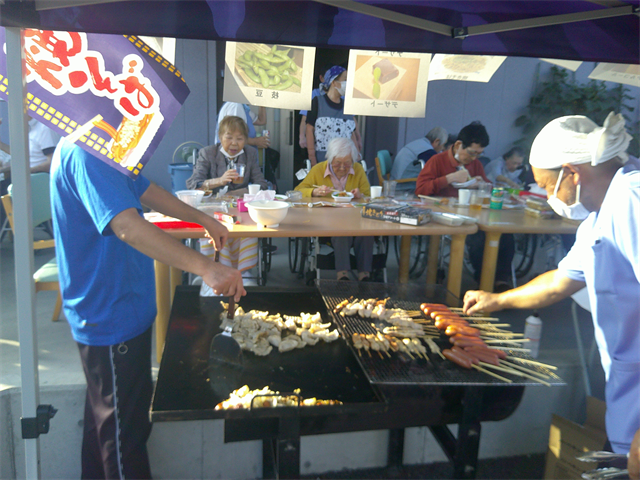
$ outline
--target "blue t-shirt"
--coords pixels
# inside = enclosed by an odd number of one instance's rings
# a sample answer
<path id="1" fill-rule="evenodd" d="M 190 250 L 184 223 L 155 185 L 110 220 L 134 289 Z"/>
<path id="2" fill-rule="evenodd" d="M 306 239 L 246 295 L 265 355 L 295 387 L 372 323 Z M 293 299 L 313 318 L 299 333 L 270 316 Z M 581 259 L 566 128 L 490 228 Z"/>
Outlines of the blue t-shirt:
<path id="1" fill-rule="evenodd" d="M 126 244 L 114 235 L 109 224 L 116 215 L 129 208 L 136 208 L 142 216 L 140 197 L 151 184 L 143 176 L 134 181 L 83 150 L 63 139 L 54 153 L 51 168 L 51 198 L 56 251 L 64 310 L 75 340 L 83 344 L 101 346 L 117 344 L 140 335 L 152 325 L 156 314 L 153 260 Z"/>

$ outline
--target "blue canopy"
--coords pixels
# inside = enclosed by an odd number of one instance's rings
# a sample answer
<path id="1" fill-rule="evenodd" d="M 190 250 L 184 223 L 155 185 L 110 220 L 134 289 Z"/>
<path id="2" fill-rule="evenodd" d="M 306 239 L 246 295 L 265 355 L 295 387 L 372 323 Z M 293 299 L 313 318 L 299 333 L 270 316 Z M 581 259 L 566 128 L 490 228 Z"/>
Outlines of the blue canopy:
<path id="1" fill-rule="evenodd" d="M 1 25 L 58 30 L 72 30 L 101 33 L 128 34 L 216 40 L 225 40 L 379 50 L 537 57 L 636 64 L 640 63 L 639 0 L 613 1 L 589 0 L 522 0 L 502 1 L 464 0 L 459 1 L 401 0 L 174 0 L 118 2 L 99 0 L 7 0 L 0 9 Z M 65 3 L 78 6 L 61 8 Z"/>

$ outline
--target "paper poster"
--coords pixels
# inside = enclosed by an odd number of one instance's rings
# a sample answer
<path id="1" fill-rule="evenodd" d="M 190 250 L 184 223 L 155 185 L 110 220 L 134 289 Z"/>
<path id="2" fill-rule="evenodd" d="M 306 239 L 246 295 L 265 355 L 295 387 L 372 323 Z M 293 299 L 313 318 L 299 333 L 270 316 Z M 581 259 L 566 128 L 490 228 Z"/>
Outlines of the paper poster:
<path id="1" fill-rule="evenodd" d="M 578 69 L 583 62 L 582 61 L 564 60 L 560 59 L 540 58 L 540 60 L 553 64 L 574 72 Z"/>
<path id="2" fill-rule="evenodd" d="M 315 47 L 300 47 L 285 45 L 226 42 L 224 89 L 223 96 L 224 101 L 282 109 L 307 110 L 311 108 L 311 100 L 315 58 Z"/>
<path id="3" fill-rule="evenodd" d="M 599 63 L 597 67 L 592 72 L 588 78 L 619 83 L 640 87 L 640 65 L 605 63 Z"/>
<path id="4" fill-rule="evenodd" d="M 427 83 L 431 54 L 362 50 L 350 50 L 345 98 L 345 114 L 396 117 L 424 117 L 426 107 Z"/>
<path id="5" fill-rule="evenodd" d="M 436 80 L 452 80 L 478 82 L 489 82 L 494 74 L 507 57 L 503 56 L 461 55 L 436 54 L 433 58 L 429 72 L 429 81 Z"/>
<path id="6" fill-rule="evenodd" d="M 170 63 L 136 36 L 128 35 L 113 35 L 24 29 L 25 53 L 25 71 L 27 86 L 26 108 L 29 115 L 81 147 L 108 165 L 135 179 L 151 157 L 188 95 L 189 90 L 180 72 Z M 0 97 L 5 99 L 12 93 L 6 77 L 5 29 L 0 29 Z"/>

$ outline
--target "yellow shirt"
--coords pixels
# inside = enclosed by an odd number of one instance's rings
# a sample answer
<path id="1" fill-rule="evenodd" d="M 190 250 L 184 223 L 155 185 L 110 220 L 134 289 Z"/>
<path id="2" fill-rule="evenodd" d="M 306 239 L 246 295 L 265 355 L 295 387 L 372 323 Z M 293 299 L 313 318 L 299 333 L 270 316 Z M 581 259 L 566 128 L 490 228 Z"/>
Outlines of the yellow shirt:
<path id="1" fill-rule="evenodd" d="M 327 167 L 327 161 L 319 163 L 312 167 L 309 173 L 305 178 L 295 189 L 302 192 L 304 197 L 311 197 L 314 189 L 314 185 L 333 187 L 331 176 L 325 176 L 325 172 Z M 360 163 L 353 163 L 354 174 L 349 174 L 345 189 L 348 193 L 357 188 L 359 189 L 362 195 L 370 196 L 370 186 L 364 170 Z"/>

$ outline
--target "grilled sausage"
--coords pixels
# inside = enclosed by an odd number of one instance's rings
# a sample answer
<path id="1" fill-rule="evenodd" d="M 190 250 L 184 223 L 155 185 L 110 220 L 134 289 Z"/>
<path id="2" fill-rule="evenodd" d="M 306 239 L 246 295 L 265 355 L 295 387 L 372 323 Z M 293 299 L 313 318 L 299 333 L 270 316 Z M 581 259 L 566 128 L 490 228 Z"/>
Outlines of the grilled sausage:
<path id="1" fill-rule="evenodd" d="M 467 354 L 478 359 L 483 362 L 488 363 L 492 365 L 499 366 L 499 359 L 497 355 L 491 352 L 488 348 L 478 347 L 465 347 L 464 349 Z"/>
<path id="2" fill-rule="evenodd" d="M 472 362 L 468 357 L 464 357 L 456 353 L 449 349 L 446 349 L 441 352 L 447 359 L 456 364 L 462 367 L 467 369 L 471 369 Z"/>
<path id="3" fill-rule="evenodd" d="M 478 346 L 482 347 L 487 348 L 485 342 L 480 338 L 476 336 L 470 336 L 459 334 L 457 334 L 450 337 L 450 343 L 458 346 L 463 348 L 465 347 Z"/>
<path id="4" fill-rule="evenodd" d="M 451 336 L 456 334 L 460 334 L 470 336 L 479 336 L 481 332 L 477 329 L 472 327 L 459 325 L 450 325 L 446 328 L 445 333 L 446 335 Z"/>
<path id="5" fill-rule="evenodd" d="M 457 346 L 454 346 L 450 349 L 456 354 L 457 354 L 462 357 L 465 357 L 470 360 L 472 364 L 476 364 L 477 365 L 479 364 L 479 360 L 471 355 L 463 349 Z"/>

